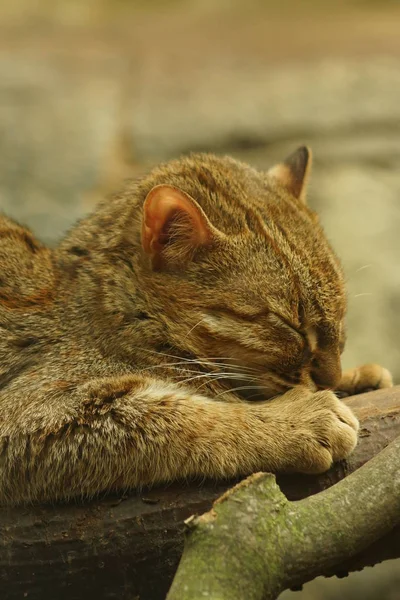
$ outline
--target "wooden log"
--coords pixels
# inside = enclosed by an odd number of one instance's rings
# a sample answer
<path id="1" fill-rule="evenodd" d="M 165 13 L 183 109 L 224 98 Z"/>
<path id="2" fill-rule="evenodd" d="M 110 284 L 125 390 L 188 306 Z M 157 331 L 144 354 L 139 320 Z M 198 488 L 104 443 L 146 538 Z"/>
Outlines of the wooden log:
<path id="1" fill-rule="evenodd" d="M 157 600 L 165 597 L 177 566 L 183 547 L 184 520 L 193 514 L 200 514 L 210 508 L 213 501 L 235 482 L 209 482 L 171 485 L 122 497 L 110 496 L 84 503 L 0 509 L 0 597 L 5 600 L 15 600 L 25 598 L 29 600 L 100 600 L 104 599 L 133 600 Z M 353 397 L 346 400 L 360 418 L 361 428 L 359 444 L 350 459 L 334 466 L 328 473 L 321 476 L 280 476 L 277 481 L 289 499 L 299 499 L 315 493 L 332 485 L 365 463 L 400 434 L 400 386 Z M 400 555 L 400 531 L 396 530 L 350 561 L 333 571 L 340 573 Z"/>

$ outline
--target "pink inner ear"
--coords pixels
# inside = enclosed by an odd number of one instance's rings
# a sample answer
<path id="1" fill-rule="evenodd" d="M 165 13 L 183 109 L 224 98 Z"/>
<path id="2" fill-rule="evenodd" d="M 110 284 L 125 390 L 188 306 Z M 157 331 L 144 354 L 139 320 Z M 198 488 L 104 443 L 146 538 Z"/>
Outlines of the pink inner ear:
<path id="1" fill-rule="evenodd" d="M 143 209 L 142 242 L 144 250 L 151 255 L 161 252 L 162 248 L 168 241 L 168 225 L 178 212 L 184 212 L 188 217 L 188 238 L 193 245 L 197 246 L 208 243 L 212 236 L 210 226 L 206 217 L 200 207 L 189 197 L 183 192 L 170 186 L 164 185 L 160 185 L 152 189 L 149 193 L 145 201 Z"/>

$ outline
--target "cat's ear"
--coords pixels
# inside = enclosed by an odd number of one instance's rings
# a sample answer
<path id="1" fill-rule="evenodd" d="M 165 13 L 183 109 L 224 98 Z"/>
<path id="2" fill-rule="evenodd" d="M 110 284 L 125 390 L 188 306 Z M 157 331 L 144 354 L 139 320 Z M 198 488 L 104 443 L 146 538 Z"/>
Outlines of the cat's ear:
<path id="1" fill-rule="evenodd" d="M 312 160 L 312 155 L 311 150 L 304 146 L 299 148 L 287 157 L 285 161 L 274 166 L 268 171 L 268 175 L 273 177 L 278 180 L 280 184 L 287 188 L 291 194 L 306 203 L 306 195 L 307 185 L 311 170 Z"/>
<path id="2" fill-rule="evenodd" d="M 145 252 L 150 256 L 154 267 L 159 268 L 168 263 L 177 263 L 181 264 L 191 258 L 197 248 L 211 245 L 216 239 L 223 236 L 211 223 L 198 203 L 186 193 L 179 189 L 169 185 L 156 185 L 148 194 L 143 206 L 142 235 L 142 245 Z"/>

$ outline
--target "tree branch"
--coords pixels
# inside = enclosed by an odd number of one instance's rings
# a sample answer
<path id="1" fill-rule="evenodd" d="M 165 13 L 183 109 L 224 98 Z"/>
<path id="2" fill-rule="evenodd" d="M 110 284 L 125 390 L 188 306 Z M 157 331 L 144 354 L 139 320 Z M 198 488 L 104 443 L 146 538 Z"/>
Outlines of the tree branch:
<path id="1" fill-rule="evenodd" d="M 353 557 L 359 552 L 387 534 L 400 522 L 400 437 L 349 477 L 321 493 L 297 502 L 289 502 L 277 485 L 273 475 L 258 473 L 240 483 L 215 502 L 210 512 L 189 521 L 190 530 L 179 567 L 167 600 L 194 600 L 203 596 L 218 600 L 269 600 L 275 599 L 283 589 L 299 585 L 331 570 L 345 559 Z M 364 437 L 373 438 L 371 430 L 364 423 Z M 365 403 L 354 400 L 361 414 L 366 408 Z M 371 447 L 380 446 L 380 441 L 372 439 Z M 393 415 L 389 412 L 379 414 L 380 419 Z"/>
<path id="2" fill-rule="evenodd" d="M 138 595 L 141 600 L 164 600 L 183 549 L 183 521 L 193 514 L 200 514 L 210 509 L 212 502 L 233 483 L 206 482 L 201 484 L 177 484 L 123 497 L 107 497 L 87 503 L 8 509 L 0 509 L 0 596 L 12 600 L 20 600 L 27 592 L 29 600 L 46 600 L 57 596 L 57 600 L 101 600 L 105 598 L 131 599 Z M 362 421 L 360 442 L 350 460 L 335 466 L 328 474 L 319 477 L 301 476 L 279 477 L 278 482 L 289 499 L 297 499 L 327 488 L 363 464 L 376 454 L 400 433 L 400 387 L 364 394 L 347 400 Z M 326 572 L 340 572 L 400 555 L 400 527 L 345 563 Z"/>

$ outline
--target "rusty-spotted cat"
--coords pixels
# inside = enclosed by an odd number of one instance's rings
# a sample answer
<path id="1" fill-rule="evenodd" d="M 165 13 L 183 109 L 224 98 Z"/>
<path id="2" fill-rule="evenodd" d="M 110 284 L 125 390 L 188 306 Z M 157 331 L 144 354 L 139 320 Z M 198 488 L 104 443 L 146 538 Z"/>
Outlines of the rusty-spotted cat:
<path id="1" fill-rule="evenodd" d="M 0 223 L 1 286 L 0 291 L 0 504 L 58 500 L 190 477 L 227 478 L 262 470 L 318 473 L 328 469 L 333 461 L 346 457 L 356 445 L 358 424 L 352 412 L 331 391 L 338 388 L 348 392 L 392 385 L 388 371 L 372 364 L 341 375 L 340 356 L 344 344 L 345 288 L 341 267 L 305 197 L 311 161 L 309 149 L 303 147 L 265 173 L 230 158 L 198 153 L 160 166 L 139 181 L 129 182 L 122 192 L 102 202 L 94 213 L 80 222 L 53 251 L 41 245 L 28 230 L 3 217 Z"/>

